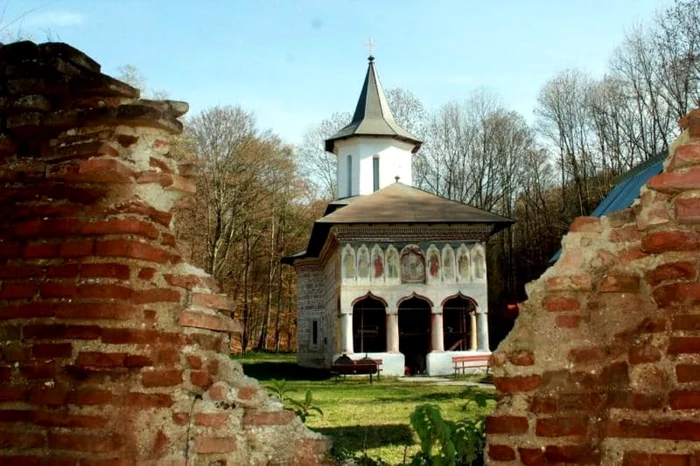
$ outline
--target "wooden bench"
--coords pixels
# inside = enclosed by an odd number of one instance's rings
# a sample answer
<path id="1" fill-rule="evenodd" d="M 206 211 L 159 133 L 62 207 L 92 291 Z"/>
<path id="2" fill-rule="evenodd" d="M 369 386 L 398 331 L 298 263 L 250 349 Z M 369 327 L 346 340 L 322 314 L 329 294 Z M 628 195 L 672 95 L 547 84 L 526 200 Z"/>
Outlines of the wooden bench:
<path id="1" fill-rule="evenodd" d="M 475 355 L 473 356 L 456 356 L 452 357 L 452 360 L 454 368 L 454 373 L 457 374 L 461 371 L 463 375 L 467 369 L 486 367 L 488 372 L 488 364 L 490 357 L 489 355 Z"/>
<path id="2" fill-rule="evenodd" d="M 331 374 L 336 376 L 336 380 L 342 375 L 344 379 L 348 374 L 353 375 L 369 374 L 371 384 L 373 381 L 373 375 L 377 374 L 378 381 L 382 370 L 381 366 L 383 362 L 381 359 L 374 359 L 373 363 L 362 361 L 354 361 L 353 364 L 335 364 L 331 365 Z"/>

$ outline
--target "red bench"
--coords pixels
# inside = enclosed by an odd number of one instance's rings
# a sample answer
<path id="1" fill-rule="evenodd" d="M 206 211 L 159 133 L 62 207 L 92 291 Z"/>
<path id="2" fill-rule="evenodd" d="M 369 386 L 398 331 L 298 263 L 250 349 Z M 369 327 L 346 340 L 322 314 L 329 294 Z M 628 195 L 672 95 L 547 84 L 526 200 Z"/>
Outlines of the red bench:
<path id="1" fill-rule="evenodd" d="M 463 375 L 467 369 L 486 367 L 488 372 L 488 364 L 490 357 L 489 355 L 475 355 L 473 356 L 456 356 L 452 357 L 452 360 L 454 368 L 455 375 L 461 371 Z"/>

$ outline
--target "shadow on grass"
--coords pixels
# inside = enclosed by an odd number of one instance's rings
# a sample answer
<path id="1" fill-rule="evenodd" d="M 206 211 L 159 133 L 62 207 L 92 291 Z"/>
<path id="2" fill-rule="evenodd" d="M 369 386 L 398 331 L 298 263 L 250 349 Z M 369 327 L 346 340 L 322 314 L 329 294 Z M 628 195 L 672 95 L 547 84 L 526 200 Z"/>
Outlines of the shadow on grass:
<path id="1" fill-rule="evenodd" d="M 334 448 L 345 450 L 352 454 L 359 453 L 369 449 L 394 445 L 395 446 L 410 446 L 414 444 L 412 429 L 408 425 L 400 424 L 386 424 L 382 425 L 360 426 L 362 425 L 318 428 L 314 428 L 314 430 L 332 438 L 334 443 Z"/>
<path id="2" fill-rule="evenodd" d="M 377 397 L 375 402 L 394 402 L 399 401 L 403 403 L 407 402 L 422 403 L 431 403 L 454 400 L 457 399 L 462 399 L 465 403 L 477 393 L 483 395 L 488 400 L 496 400 L 497 396 L 495 392 L 483 390 L 474 390 L 469 398 L 458 393 L 426 393 L 413 396 L 403 397 L 398 401 L 396 397 L 387 396 L 389 397 Z"/>
<path id="3" fill-rule="evenodd" d="M 288 381 L 293 381 L 302 380 L 311 381 L 326 380 L 330 378 L 330 372 L 325 370 L 306 368 L 299 366 L 293 362 L 261 362 L 247 363 L 243 360 L 241 362 L 245 375 L 252 377 L 260 381 L 265 381 L 273 379 L 284 379 Z"/>

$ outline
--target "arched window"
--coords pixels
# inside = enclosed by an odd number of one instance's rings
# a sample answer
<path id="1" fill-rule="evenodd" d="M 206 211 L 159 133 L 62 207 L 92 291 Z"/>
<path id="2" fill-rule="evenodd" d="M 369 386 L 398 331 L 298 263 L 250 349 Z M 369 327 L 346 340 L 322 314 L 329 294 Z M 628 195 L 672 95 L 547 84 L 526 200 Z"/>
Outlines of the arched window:
<path id="1" fill-rule="evenodd" d="M 476 350 L 476 336 L 475 332 L 476 316 L 475 314 L 476 308 L 472 300 L 460 294 L 445 301 L 443 305 L 443 324 L 444 346 L 445 350 L 450 351 L 459 351 Z"/>
<path id="2" fill-rule="evenodd" d="M 386 351 L 386 307 L 381 301 L 370 296 L 368 296 L 356 302 L 353 306 L 353 326 L 354 348 L 356 353 L 382 352 Z"/>

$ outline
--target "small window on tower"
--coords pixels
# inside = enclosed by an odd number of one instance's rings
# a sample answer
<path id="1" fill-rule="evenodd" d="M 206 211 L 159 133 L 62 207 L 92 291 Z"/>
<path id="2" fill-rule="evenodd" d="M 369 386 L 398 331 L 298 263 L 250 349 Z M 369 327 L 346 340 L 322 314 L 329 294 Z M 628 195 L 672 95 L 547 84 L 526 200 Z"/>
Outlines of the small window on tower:
<path id="1" fill-rule="evenodd" d="M 348 197 L 352 195 L 352 155 L 348 155 L 347 158 L 347 195 Z"/>
<path id="2" fill-rule="evenodd" d="M 379 189 L 379 159 L 376 155 L 373 159 L 373 187 L 374 191 L 380 190 Z"/>
<path id="3" fill-rule="evenodd" d="M 312 323 L 312 344 L 316 345 L 318 342 L 318 324 L 316 320 L 315 319 Z"/>

